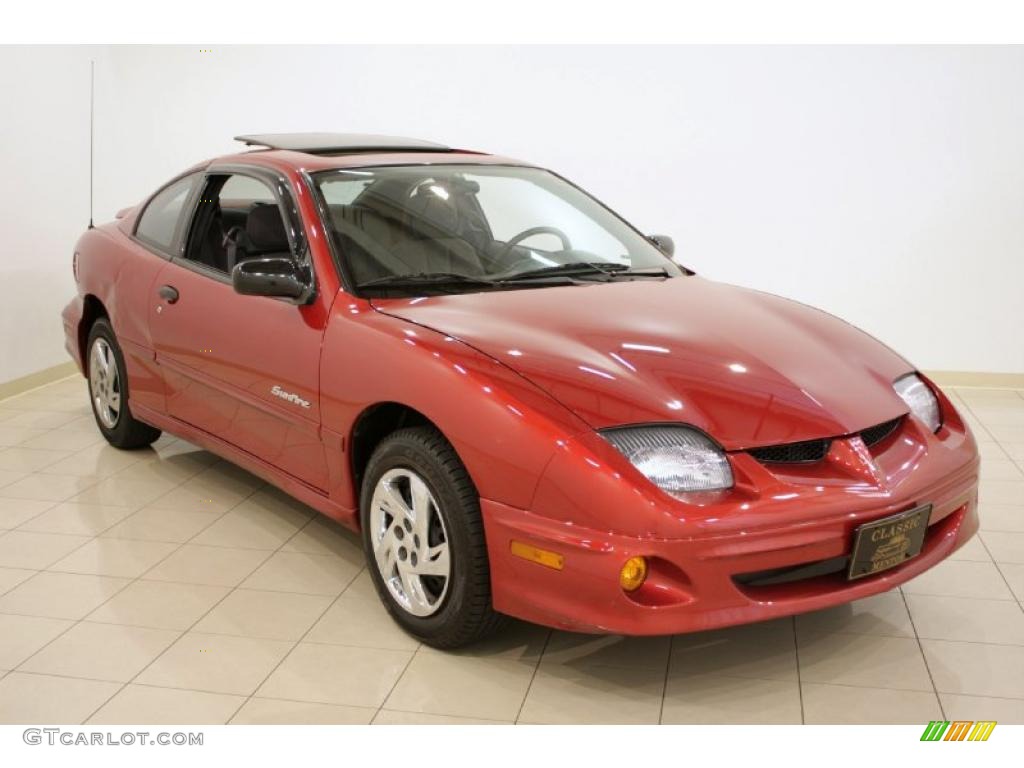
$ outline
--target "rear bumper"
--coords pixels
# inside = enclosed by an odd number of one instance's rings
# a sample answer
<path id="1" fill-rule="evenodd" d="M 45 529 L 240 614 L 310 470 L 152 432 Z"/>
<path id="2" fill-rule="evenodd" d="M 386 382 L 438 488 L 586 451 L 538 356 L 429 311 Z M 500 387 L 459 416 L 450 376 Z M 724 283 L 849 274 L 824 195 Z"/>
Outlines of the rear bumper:
<path id="1" fill-rule="evenodd" d="M 80 371 L 84 373 L 84 368 L 79 341 L 79 330 L 84 311 L 84 305 L 82 297 L 76 295 L 65 307 L 61 312 L 65 338 L 65 348 L 76 364 Z"/>
<path id="2" fill-rule="evenodd" d="M 763 620 L 830 607 L 886 591 L 930 569 L 968 541 L 978 528 L 977 503 L 978 460 L 975 455 L 957 470 L 903 498 L 891 497 L 853 512 L 836 508 L 826 515 L 797 499 L 783 515 L 776 506 L 773 518 L 788 518 L 788 523 L 761 530 L 744 530 L 680 539 L 632 537 L 586 528 L 489 501 L 482 503 L 492 574 L 494 609 L 536 623 L 582 632 L 645 635 L 683 633 Z M 888 571 L 853 581 L 847 580 L 845 570 L 768 586 L 752 586 L 736 579 L 746 574 L 850 557 L 854 532 L 860 524 L 909 509 L 924 503 L 933 505 L 923 550 L 916 557 Z M 618 573 L 626 558 L 643 554 L 651 565 L 646 583 L 630 595 L 619 588 Z M 515 540 L 564 555 L 564 569 L 556 570 L 510 555 L 510 543 Z"/>

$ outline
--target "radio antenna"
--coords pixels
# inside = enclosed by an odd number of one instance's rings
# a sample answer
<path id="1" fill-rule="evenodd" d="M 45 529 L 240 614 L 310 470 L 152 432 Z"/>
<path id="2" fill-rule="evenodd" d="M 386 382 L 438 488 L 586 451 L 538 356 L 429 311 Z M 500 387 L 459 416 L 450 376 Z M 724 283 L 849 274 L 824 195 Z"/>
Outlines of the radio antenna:
<path id="1" fill-rule="evenodd" d="M 88 229 L 94 228 L 93 217 L 93 199 L 94 133 L 94 60 L 90 60 L 90 94 L 89 117 L 89 219 Z"/>

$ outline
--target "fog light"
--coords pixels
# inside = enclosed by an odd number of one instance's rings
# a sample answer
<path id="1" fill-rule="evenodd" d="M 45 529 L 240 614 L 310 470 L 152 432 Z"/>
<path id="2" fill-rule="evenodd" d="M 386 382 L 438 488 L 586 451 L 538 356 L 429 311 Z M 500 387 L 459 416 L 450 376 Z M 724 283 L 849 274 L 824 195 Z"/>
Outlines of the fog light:
<path id="1" fill-rule="evenodd" d="M 641 556 L 637 556 L 627 560 L 620 571 L 620 586 L 626 591 L 631 592 L 640 588 L 646 579 L 647 571 L 647 563 L 645 558 Z"/>

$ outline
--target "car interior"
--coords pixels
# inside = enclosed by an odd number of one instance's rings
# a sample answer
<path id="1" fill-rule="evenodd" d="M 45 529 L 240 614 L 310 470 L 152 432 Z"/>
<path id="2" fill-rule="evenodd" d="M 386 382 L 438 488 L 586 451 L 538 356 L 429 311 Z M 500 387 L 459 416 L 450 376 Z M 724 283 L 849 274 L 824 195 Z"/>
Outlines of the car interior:
<path id="1" fill-rule="evenodd" d="M 359 186 L 346 200 L 326 199 L 334 242 L 356 285 L 393 275 L 454 274 L 470 277 L 494 277 L 523 262 L 547 264 L 593 260 L 595 255 L 573 249 L 564 233 L 550 227 L 533 227 L 506 241 L 496 238 L 478 199 L 479 183 L 455 173 L 424 179 L 421 172 L 379 178 Z M 242 174 L 210 176 L 206 181 L 188 239 L 185 258 L 221 273 L 230 274 L 237 263 L 254 258 L 290 256 L 290 249 L 285 224 L 273 192 L 264 182 Z M 525 234 L 550 236 L 559 247 L 551 251 L 518 244 Z"/>
<path id="2" fill-rule="evenodd" d="M 433 180 L 423 181 L 421 175 L 408 178 L 399 177 L 378 180 L 368 185 L 348 204 L 328 203 L 335 239 L 357 283 L 392 274 L 409 274 L 443 272 L 471 275 L 482 275 L 488 272 L 488 263 L 493 265 L 498 247 L 475 196 L 480 187 L 476 182 L 450 177 L 441 182 Z"/>
<path id="3" fill-rule="evenodd" d="M 247 259 L 290 255 L 290 247 L 282 215 L 271 190 L 260 181 L 245 176 L 211 176 L 202 194 L 184 257 L 229 275 L 236 264 Z"/>

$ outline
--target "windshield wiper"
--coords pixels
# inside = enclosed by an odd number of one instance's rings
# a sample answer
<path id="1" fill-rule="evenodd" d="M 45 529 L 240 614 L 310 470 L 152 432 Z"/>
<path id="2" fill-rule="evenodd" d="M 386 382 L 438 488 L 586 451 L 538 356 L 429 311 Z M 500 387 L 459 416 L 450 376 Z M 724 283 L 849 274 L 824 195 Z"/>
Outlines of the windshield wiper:
<path id="1" fill-rule="evenodd" d="M 502 282 L 507 281 L 529 280 L 559 276 L 571 277 L 589 275 L 601 275 L 610 280 L 622 276 L 669 277 L 668 271 L 661 267 L 634 269 L 628 265 L 617 262 L 573 262 L 571 263 L 548 266 L 516 273 L 503 279 Z"/>
<path id="2" fill-rule="evenodd" d="M 386 287 L 396 287 L 462 285 L 474 285 L 493 286 L 497 284 L 495 280 L 456 273 L 440 272 L 432 272 L 428 273 L 419 273 L 395 275 L 389 275 L 368 280 L 358 284 L 357 288 Z"/>
<path id="3" fill-rule="evenodd" d="M 448 272 L 426 272 L 378 277 L 358 284 L 358 289 L 375 288 L 408 288 L 427 287 L 437 289 L 465 287 L 505 288 L 528 282 L 533 283 L 544 281 L 552 285 L 573 285 L 572 278 L 588 275 L 600 275 L 606 280 L 622 277 L 638 276 L 647 277 L 669 277 L 668 272 L 662 268 L 633 269 L 621 263 L 587 262 L 577 262 L 568 264 L 544 267 L 503 277 L 488 278 Z"/>
<path id="4" fill-rule="evenodd" d="M 356 286 L 360 289 L 386 288 L 407 289 L 423 288 L 444 291 L 456 290 L 460 288 L 511 289 L 521 285 L 535 287 L 538 281 L 534 280 L 520 282 L 517 278 L 499 279 L 472 276 L 458 273 L 437 272 L 389 275 L 365 281 Z M 545 275 L 544 286 L 572 285 L 573 281 L 567 277 Z"/>

